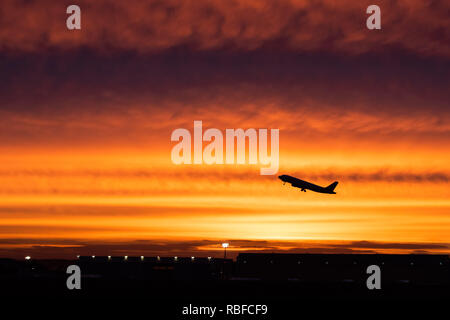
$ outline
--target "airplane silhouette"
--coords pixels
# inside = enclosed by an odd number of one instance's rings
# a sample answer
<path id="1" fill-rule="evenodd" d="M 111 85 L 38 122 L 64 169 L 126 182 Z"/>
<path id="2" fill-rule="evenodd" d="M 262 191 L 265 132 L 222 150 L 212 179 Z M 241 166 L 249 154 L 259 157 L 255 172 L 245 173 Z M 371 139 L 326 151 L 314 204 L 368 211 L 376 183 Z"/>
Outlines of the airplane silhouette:
<path id="1" fill-rule="evenodd" d="M 333 182 L 333 183 L 326 187 L 322 187 L 302 180 L 288 175 L 281 175 L 277 177 L 284 182 L 282 184 L 289 183 L 294 187 L 300 188 L 304 193 L 308 189 L 312 191 L 320 193 L 335 194 L 334 190 L 338 183 L 337 181 Z"/>

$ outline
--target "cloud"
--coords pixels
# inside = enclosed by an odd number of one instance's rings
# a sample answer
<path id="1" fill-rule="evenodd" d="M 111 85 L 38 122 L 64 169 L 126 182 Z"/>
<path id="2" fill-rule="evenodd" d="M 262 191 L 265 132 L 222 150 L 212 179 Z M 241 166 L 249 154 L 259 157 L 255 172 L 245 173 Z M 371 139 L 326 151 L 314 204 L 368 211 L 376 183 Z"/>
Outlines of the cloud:
<path id="1" fill-rule="evenodd" d="M 256 51 L 229 53 L 223 51 L 197 52 L 181 49 L 179 53 L 167 52 L 149 55 L 140 55 L 136 53 L 113 53 L 107 57 L 91 50 L 22 53 L 15 55 L 0 53 L 0 93 L 2 100 L 0 111 L 0 141 L 2 146 L 28 144 L 38 145 L 90 143 L 97 142 L 102 144 L 148 140 L 149 135 L 169 136 L 174 127 L 192 127 L 193 120 L 202 119 L 206 125 L 218 128 L 255 127 L 280 128 L 284 139 L 295 139 L 300 131 L 302 136 L 319 135 L 323 138 L 345 134 L 364 139 L 364 135 L 424 139 L 434 142 L 447 139 L 450 133 L 450 111 L 448 104 L 450 93 L 446 85 L 450 80 L 447 59 L 412 57 L 398 52 L 387 56 L 338 57 L 329 53 L 301 54 L 274 52 L 261 48 Z"/>
<path id="2" fill-rule="evenodd" d="M 397 182 L 420 183 L 424 182 L 439 183 L 446 183 L 450 181 L 450 175 L 446 172 L 410 172 L 394 171 L 387 169 L 369 172 L 353 171 L 355 172 L 343 171 L 339 172 L 339 170 L 333 172 L 331 169 L 329 173 L 313 174 L 306 172 L 295 172 L 294 175 L 302 176 L 306 176 L 309 178 L 317 180 L 318 179 L 328 180 L 337 179 L 337 177 L 343 181 L 356 182 Z"/>
<path id="3" fill-rule="evenodd" d="M 219 170 L 215 167 L 206 167 L 202 168 L 194 167 L 173 167 L 175 166 L 157 168 L 155 165 L 148 168 L 144 167 L 135 169 L 124 168 L 118 169 L 100 169 L 96 168 L 86 169 L 6 169 L 0 170 L 0 177 L 7 178 L 11 177 L 19 179 L 34 178 L 50 179 L 55 178 L 63 179 L 78 178 L 89 179 L 90 182 L 94 179 L 123 179 L 142 180 L 146 181 L 162 179 L 167 180 L 187 179 L 192 180 L 214 179 L 222 181 L 226 181 L 241 180 L 246 181 L 255 180 L 254 172 L 254 168 L 244 168 L 240 170 Z M 371 168 L 359 169 L 337 168 L 319 169 L 312 167 L 305 167 L 302 171 L 297 168 L 296 171 L 288 172 L 293 175 L 315 180 L 332 180 L 337 178 L 351 182 L 401 182 L 420 183 L 424 182 L 441 183 L 445 183 L 450 182 L 450 173 L 445 171 L 423 171 L 419 169 L 412 171 L 404 171 L 394 168 Z M 263 181 L 264 177 L 257 177 L 258 181 Z"/>
<path id="4" fill-rule="evenodd" d="M 94 255 L 101 256 L 112 255 L 121 256 L 125 255 L 132 256 L 144 255 L 149 256 L 216 256 L 223 253 L 219 241 L 211 240 L 171 241 L 163 240 L 143 240 L 105 243 L 97 242 L 83 242 L 68 239 L 64 240 L 49 239 L 45 240 L 25 239 L 0 239 L 0 255 L 21 258 L 26 255 L 30 255 L 35 258 L 47 258 L 51 257 L 64 258 L 73 258 L 77 255 Z M 313 242 L 309 241 L 302 242 L 290 241 L 270 241 L 235 239 L 228 240 L 232 245 L 228 253 L 230 257 L 236 257 L 239 252 L 280 253 L 328 253 L 332 254 L 343 253 L 371 253 L 400 252 L 441 253 L 450 252 L 450 243 L 406 243 L 359 241 L 317 241 Z"/>
<path id="5" fill-rule="evenodd" d="M 151 165 L 146 167 L 128 168 L 54 169 L 6 169 L 0 170 L 0 196 L 29 196 L 33 195 L 61 197 L 68 196 L 102 196 L 115 197 L 119 196 L 138 197 L 165 195 L 194 195 L 201 196 L 236 193 L 248 193 L 257 190 L 261 192 L 279 192 L 275 176 L 261 176 L 257 174 L 257 167 L 238 168 L 234 167 L 228 168 L 209 167 L 175 166 L 169 164 L 164 166 Z M 363 184 L 375 187 L 375 183 L 387 183 L 397 191 L 393 192 L 401 195 L 402 185 L 412 188 L 426 184 L 428 189 L 431 183 L 444 197 L 446 184 L 450 183 L 450 173 L 446 171 L 432 171 L 417 169 L 407 171 L 400 168 L 356 168 L 343 166 L 334 168 L 306 167 L 297 166 L 293 168 L 281 168 L 279 173 L 288 174 L 322 185 L 336 180 L 347 187 L 358 188 Z M 13 209 L 0 207 L 0 212 L 12 212 Z M 164 208 L 156 207 L 154 211 L 165 212 Z M 387 195 L 394 191 L 378 191 Z M 20 209 L 22 214 L 26 209 Z M 215 188 L 210 188 L 212 183 Z"/>
<path id="6" fill-rule="evenodd" d="M 448 20 L 443 13 L 449 11 L 446 1 L 381 1 L 383 28 L 382 32 L 370 32 L 365 29 L 365 9 L 369 2 L 301 1 L 151 1 L 111 2 L 99 1 L 79 2 L 83 13 L 83 31 L 78 33 L 65 30 L 65 8 L 69 1 L 21 1 L 5 0 L 0 15 L 0 93 L 2 100 L 0 111 L 0 141 L 2 145 L 101 143 L 147 139 L 149 132 L 167 135 L 175 127 L 191 125 L 193 120 L 200 119 L 215 127 L 236 126 L 281 128 L 286 133 L 318 134 L 323 136 L 347 134 L 365 138 L 364 134 L 402 137 L 409 133 L 433 141 L 448 139 L 449 129 L 448 50 Z"/>
<path id="7" fill-rule="evenodd" d="M 397 48 L 419 54 L 449 56 L 449 22 L 446 15 L 450 5 L 445 1 L 402 0 L 393 2 L 385 0 L 377 1 L 382 11 L 382 31 L 366 30 L 365 21 L 368 16 L 365 12 L 371 1 L 306 1 L 300 0 L 264 1 L 178 0 L 165 0 L 114 2 L 103 0 L 94 2 L 82 0 L 77 2 L 82 11 L 82 31 L 70 32 L 65 28 L 65 10 L 71 1 L 32 1 L 4 0 L 0 20 L 0 43 L 3 50 L 38 51 L 46 48 L 71 49 L 78 47 L 92 47 L 107 54 L 112 50 L 135 50 L 141 52 L 155 52 L 180 47 L 187 47 L 193 50 L 214 50 L 226 48 L 232 51 L 248 51 L 265 47 L 274 50 L 288 50 L 297 52 L 328 51 L 355 54 L 375 52 Z"/>
<path id="8" fill-rule="evenodd" d="M 445 249 L 450 250 L 450 244 L 422 243 L 386 243 L 382 242 L 360 241 L 354 241 L 348 244 L 332 244 L 329 246 L 338 247 L 343 247 L 348 248 L 346 247 L 358 248 L 381 249 L 403 249 L 416 250 Z"/>

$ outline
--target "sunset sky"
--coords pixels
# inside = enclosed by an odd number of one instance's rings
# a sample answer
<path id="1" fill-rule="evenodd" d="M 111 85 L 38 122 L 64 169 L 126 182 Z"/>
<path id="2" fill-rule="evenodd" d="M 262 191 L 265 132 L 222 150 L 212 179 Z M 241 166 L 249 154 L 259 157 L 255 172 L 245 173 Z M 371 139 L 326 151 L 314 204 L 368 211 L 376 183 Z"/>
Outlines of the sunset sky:
<path id="1" fill-rule="evenodd" d="M 0 257 L 72 257 L 80 255 L 221 255 L 220 242 L 229 241 L 231 254 L 248 251 L 291 252 L 450 253 L 450 26 L 448 1 L 401 0 L 397 1 L 216 0 L 40 1 L 2 0 L 0 12 Z M 202 120 L 204 128 L 280 129 L 280 174 L 287 174 L 325 186 L 339 180 L 335 195 L 306 192 L 281 183 L 276 176 L 260 176 L 258 165 L 174 165 L 171 160 L 171 132 L 179 127 L 193 131 L 194 120 Z M 66 6 L 78 3 L 82 13 L 82 30 L 69 32 L 66 27 Z M 366 29 L 366 6 L 377 3 L 382 11 L 382 30 Z"/>

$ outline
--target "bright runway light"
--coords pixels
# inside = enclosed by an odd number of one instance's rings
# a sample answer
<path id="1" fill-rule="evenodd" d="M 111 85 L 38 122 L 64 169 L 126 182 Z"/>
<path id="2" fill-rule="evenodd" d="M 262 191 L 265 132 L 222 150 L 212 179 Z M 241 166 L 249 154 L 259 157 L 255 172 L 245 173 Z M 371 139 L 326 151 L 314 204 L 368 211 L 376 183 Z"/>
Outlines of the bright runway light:
<path id="1" fill-rule="evenodd" d="M 223 243 L 222 242 L 222 246 L 224 249 L 224 259 L 226 259 L 226 251 L 228 246 L 229 248 L 229 243 L 225 243 L 227 242 Z"/>
<path id="2" fill-rule="evenodd" d="M 26 260 L 30 260 L 32 258 L 30 256 L 26 256 L 25 259 Z"/>
<path id="3" fill-rule="evenodd" d="M 127 260 L 128 258 L 128 256 L 124 256 L 124 260 Z"/>

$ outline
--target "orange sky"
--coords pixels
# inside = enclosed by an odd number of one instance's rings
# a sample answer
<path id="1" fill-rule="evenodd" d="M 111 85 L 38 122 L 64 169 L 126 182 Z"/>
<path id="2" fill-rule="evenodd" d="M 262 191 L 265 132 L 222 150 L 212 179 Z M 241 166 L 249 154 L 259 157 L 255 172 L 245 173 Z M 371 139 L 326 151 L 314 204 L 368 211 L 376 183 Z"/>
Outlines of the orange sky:
<path id="1" fill-rule="evenodd" d="M 294 241 L 293 248 L 304 240 L 329 241 L 364 241 L 406 243 L 448 243 L 450 231 L 450 192 L 445 154 L 431 165 L 426 165 L 428 153 L 403 154 L 409 158 L 408 166 L 403 166 L 402 154 L 396 159 L 374 153 L 353 154 L 352 158 L 326 157 L 320 153 L 308 152 L 286 155 L 281 151 L 282 165 L 279 172 L 293 174 L 327 186 L 334 178 L 340 181 L 336 195 L 326 195 L 309 192 L 301 193 L 298 189 L 283 185 L 275 176 L 260 176 L 258 166 L 176 166 L 171 163 L 169 154 L 139 153 L 135 151 L 107 152 L 75 150 L 71 153 L 46 152 L 30 154 L 26 151 L 2 156 L 4 165 L 0 174 L 1 209 L 0 213 L 1 239 L 16 239 L 16 243 L 24 245 L 50 239 L 57 245 L 69 239 L 79 242 L 99 242 L 143 240 L 209 240 L 218 242 L 227 239 Z M 432 252 L 448 252 L 445 247 Z M 372 161 L 364 165 L 359 165 L 366 162 L 369 154 Z M 282 248 L 290 247 L 283 243 Z M 377 153 L 384 154 L 380 148 Z"/>
<path id="2" fill-rule="evenodd" d="M 448 19 L 448 3 L 416 1 L 380 2 L 383 14 L 383 30 L 371 34 L 365 27 L 365 3 L 325 1 L 315 6 L 308 1 L 241 1 L 233 6 L 221 1 L 137 1 L 127 6 L 116 3 L 104 12 L 102 1 L 79 3 L 83 13 L 83 29 L 77 33 L 66 32 L 59 16 L 65 4 L 30 1 L 24 9 L 15 1 L 7 0 L 0 12 L 0 208 L 0 256 L 70 257 L 79 254 L 198 254 L 203 255 L 220 254 L 219 242 L 231 241 L 230 251 L 341 252 L 413 252 L 450 253 L 450 120 Z M 202 120 L 204 128 L 257 128 L 280 129 L 280 174 L 289 174 L 325 186 L 337 179 L 336 195 L 319 194 L 285 186 L 274 176 L 259 176 L 260 165 L 173 165 L 170 158 L 172 130 L 184 127 L 192 132 L 194 120 Z"/>

